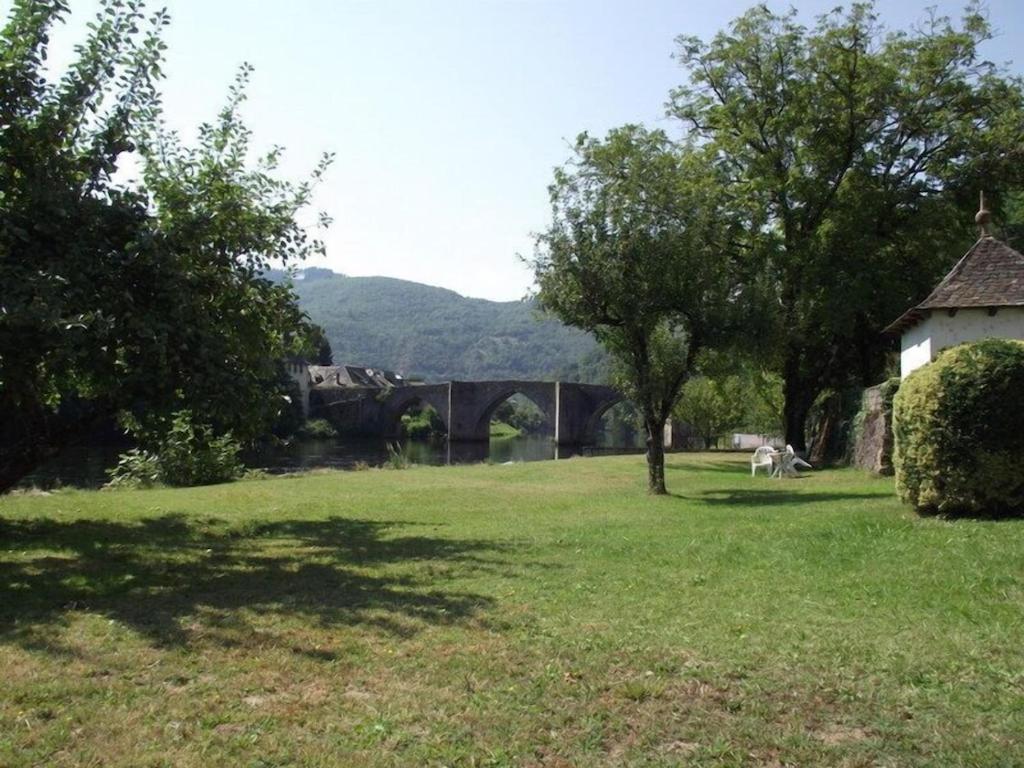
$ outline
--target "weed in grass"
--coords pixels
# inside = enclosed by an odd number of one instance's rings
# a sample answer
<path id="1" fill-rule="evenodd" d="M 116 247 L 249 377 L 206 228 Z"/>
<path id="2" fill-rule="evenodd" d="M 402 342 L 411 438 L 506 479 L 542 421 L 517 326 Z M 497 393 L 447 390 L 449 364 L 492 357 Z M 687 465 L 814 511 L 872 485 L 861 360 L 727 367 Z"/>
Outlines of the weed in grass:
<path id="1" fill-rule="evenodd" d="M 386 461 L 383 466 L 388 469 L 400 470 L 410 468 L 413 464 L 408 448 L 408 444 L 393 443 L 389 442 L 386 446 L 388 456 Z"/>

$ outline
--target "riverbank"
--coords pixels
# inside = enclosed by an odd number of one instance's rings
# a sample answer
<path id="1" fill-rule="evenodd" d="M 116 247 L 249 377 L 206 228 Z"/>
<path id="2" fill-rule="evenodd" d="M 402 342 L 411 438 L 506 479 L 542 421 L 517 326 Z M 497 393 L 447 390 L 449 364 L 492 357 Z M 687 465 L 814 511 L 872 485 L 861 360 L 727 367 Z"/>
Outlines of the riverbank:
<path id="1" fill-rule="evenodd" d="M 442 439 L 421 438 L 400 440 L 401 450 L 416 465 L 438 465 L 545 461 L 577 455 L 607 455 L 637 453 L 642 450 L 642 445 L 607 442 L 596 446 L 557 446 L 547 434 L 520 434 L 517 430 L 484 442 L 450 443 Z M 389 463 L 390 450 L 395 441 L 344 436 L 334 438 L 294 440 L 287 444 L 243 452 L 242 459 L 246 467 L 276 474 L 292 473 L 317 469 L 348 469 L 385 466 Z M 98 445 L 72 447 L 24 479 L 20 485 L 22 489 L 52 490 L 63 487 L 100 488 L 109 480 L 109 471 L 116 466 L 120 453 L 126 450 L 125 446 Z"/>
<path id="2" fill-rule="evenodd" d="M 111 492 L 72 491 L 0 498 L 0 643 L 0 764 L 207 765 L 669 765 L 1012 764 L 1024 762 L 1020 669 L 1024 668 L 1024 543 L 1019 524 L 919 519 L 895 501 L 891 481 L 848 470 L 817 472 L 799 481 L 752 479 L 744 456 L 677 454 L 668 458 L 669 498 L 645 497 L 643 457 L 629 456 L 520 464 L 317 473 L 194 489 Z"/>

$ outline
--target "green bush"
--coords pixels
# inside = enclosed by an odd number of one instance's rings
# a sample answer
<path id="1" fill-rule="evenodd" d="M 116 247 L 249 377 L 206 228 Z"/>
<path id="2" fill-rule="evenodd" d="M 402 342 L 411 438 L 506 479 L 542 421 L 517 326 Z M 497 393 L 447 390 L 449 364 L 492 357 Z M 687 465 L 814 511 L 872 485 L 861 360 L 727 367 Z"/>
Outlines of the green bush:
<path id="1" fill-rule="evenodd" d="M 330 439 L 338 436 L 338 432 L 330 422 L 325 419 L 319 418 L 315 418 L 305 422 L 297 432 L 298 436 L 303 439 Z"/>
<path id="2" fill-rule="evenodd" d="M 121 454 L 115 467 L 107 472 L 110 478 L 107 487 L 112 488 L 137 487 L 150 487 L 160 482 L 160 469 L 158 457 L 152 452 L 136 448 Z"/>
<path id="3" fill-rule="evenodd" d="M 446 434 L 445 425 L 439 414 L 429 405 L 405 414 L 401 418 L 401 428 L 404 435 L 414 439 L 425 439 Z"/>
<path id="4" fill-rule="evenodd" d="M 191 411 L 181 411 L 174 414 L 168 431 L 159 441 L 154 451 L 135 449 L 122 455 L 117 466 L 110 473 L 110 485 L 114 487 L 134 486 L 147 487 L 159 482 L 170 486 L 195 486 L 226 482 L 237 479 L 242 475 L 244 468 L 238 457 L 240 447 L 230 434 L 215 435 L 210 425 L 194 424 Z"/>
<path id="5" fill-rule="evenodd" d="M 491 438 L 506 439 L 514 438 L 523 435 L 521 430 L 509 424 L 502 421 L 491 421 L 489 427 L 489 435 Z"/>
<path id="6" fill-rule="evenodd" d="M 899 496 L 923 512 L 949 515 L 1024 516 L 1024 370 L 1024 341 L 992 339 L 947 349 L 934 362 L 919 369 L 906 378 L 894 399 L 893 427 L 895 438 L 894 462 Z"/>

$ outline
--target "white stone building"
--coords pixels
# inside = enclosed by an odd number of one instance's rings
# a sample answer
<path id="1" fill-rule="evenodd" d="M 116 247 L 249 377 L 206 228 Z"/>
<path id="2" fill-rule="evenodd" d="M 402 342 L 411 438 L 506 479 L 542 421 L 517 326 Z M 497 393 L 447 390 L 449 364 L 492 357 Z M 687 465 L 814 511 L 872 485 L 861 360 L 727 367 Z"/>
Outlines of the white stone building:
<path id="1" fill-rule="evenodd" d="M 989 213 L 983 205 L 976 218 L 982 229 L 981 237 L 925 300 L 905 313 L 886 329 L 887 333 L 901 335 L 901 378 L 905 378 L 914 370 L 934 360 L 942 350 L 960 343 L 996 337 L 1001 338 L 1024 339 L 1024 256 L 988 233 Z"/>

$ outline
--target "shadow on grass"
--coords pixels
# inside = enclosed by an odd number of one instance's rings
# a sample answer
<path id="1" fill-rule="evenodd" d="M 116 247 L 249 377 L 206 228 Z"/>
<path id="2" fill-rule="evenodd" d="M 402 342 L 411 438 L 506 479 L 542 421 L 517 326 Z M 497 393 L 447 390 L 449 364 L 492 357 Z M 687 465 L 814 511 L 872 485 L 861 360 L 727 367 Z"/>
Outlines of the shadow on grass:
<path id="1" fill-rule="evenodd" d="M 737 474 L 749 474 L 750 470 L 749 459 L 745 462 L 720 460 L 704 462 L 695 462 L 677 463 L 667 459 L 665 468 L 667 472 L 687 472 L 699 474 L 706 472 Z"/>
<path id="2" fill-rule="evenodd" d="M 709 490 L 704 492 L 698 497 L 686 497 L 713 506 L 757 507 L 770 506 L 788 506 L 796 504 L 823 503 L 841 501 L 874 500 L 894 495 L 886 492 L 874 493 L 829 492 L 799 492 L 779 488 L 778 490 L 748 489 Z M 786 480 L 779 483 L 790 482 L 793 480 Z"/>
<path id="3" fill-rule="evenodd" d="M 411 524 L 335 518 L 322 520 L 257 523 L 234 529 L 218 519 L 166 515 L 129 523 L 88 520 L 60 522 L 47 519 L 0 521 L 0 540 L 7 557 L 0 560 L 0 641 L 9 640 L 28 648 L 50 648 L 49 632 L 66 622 L 68 611 L 86 611 L 120 622 L 162 646 L 185 645 L 200 638 L 231 646 L 265 642 L 246 617 L 295 618 L 323 627 L 363 624 L 401 635 L 413 634 L 424 624 L 449 624 L 469 620 L 493 605 L 490 597 L 443 588 L 444 581 L 480 571 L 505 567 L 494 555 L 508 547 L 498 542 L 423 536 L 391 536 L 390 529 L 405 529 Z"/>

